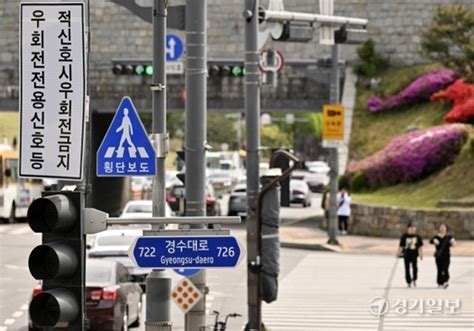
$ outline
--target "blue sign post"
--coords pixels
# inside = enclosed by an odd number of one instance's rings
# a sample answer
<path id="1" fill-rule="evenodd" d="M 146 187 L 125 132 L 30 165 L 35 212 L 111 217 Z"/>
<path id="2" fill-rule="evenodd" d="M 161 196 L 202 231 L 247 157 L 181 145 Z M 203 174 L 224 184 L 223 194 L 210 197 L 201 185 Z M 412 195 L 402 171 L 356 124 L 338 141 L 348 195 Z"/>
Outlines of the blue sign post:
<path id="1" fill-rule="evenodd" d="M 166 37 L 166 61 L 169 62 L 177 61 L 182 55 L 184 51 L 184 46 L 183 42 L 179 36 L 172 34 L 167 34 Z"/>
<path id="2" fill-rule="evenodd" d="M 139 237 L 130 248 L 129 255 L 135 262 L 138 267 L 147 268 L 163 268 L 180 269 L 196 269 L 226 267 L 234 267 L 238 264 L 241 254 L 241 249 L 235 237 L 231 236 L 174 236 L 172 237 Z"/>
<path id="3" fill-rule="evenodd" d="M 121 102 L 116 112 L 111 124 L 97 152 L 97 176 L 153 176 L 156 172 L 156 154 L 135 108 L 129 97 L 124 97 Z"/>

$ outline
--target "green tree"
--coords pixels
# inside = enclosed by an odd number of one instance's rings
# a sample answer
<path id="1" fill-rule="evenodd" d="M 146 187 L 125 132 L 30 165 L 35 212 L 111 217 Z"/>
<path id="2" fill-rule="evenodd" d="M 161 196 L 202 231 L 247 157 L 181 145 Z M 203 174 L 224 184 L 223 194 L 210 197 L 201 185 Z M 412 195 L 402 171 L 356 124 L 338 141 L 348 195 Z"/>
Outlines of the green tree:
<path id="1" fill-rule="evenodd" d="M 267 126 L 262 126 L 261 131 L 261 135 L 262 145 L 270 148 L 287 147 L 292 147 L 292 140 L 289 133 L 282 131 L 279 126 L 275 125 L 269 125 Z"/>
<path id="2" fill-rule="evenodd" d="M 474 9 L 461 5 L 456 6 L 440 6 L 437 11 L 434 17 L 431 26 L 422 33 L 422 40 L 421 42 L 422 54 L 433 60 L 441 63 L 445 66 L 459 71 L 472 79 L 474 70 Z"/>
<path id="3" fill-rule="evenodd" d="M 371 39 L 366 40 L 358 49 L 357 47 L 357 52 L 360 62 L 356 67 L 356 72 L 360 75 L 367 77 L 374 77 L 379 71 L 385 69 L 388 65 L 388 61 L 375 51 L 375 42 Z"/>

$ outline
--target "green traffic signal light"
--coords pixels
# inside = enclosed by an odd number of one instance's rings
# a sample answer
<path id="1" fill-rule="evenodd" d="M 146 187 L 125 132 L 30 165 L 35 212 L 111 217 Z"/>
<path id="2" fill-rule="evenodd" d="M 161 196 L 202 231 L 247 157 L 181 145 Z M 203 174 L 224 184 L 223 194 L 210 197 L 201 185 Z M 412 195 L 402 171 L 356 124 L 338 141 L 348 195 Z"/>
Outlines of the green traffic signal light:
<path id="1" fill-rule="evenodd" d="M 142 65 L 139 65 L 135 66 L 135 74 L 139 75 L 143 75 L 145 71 L 145 67 Z"/>
<path id="2" fill-rule="evenodd" d="M 146 75 L 151 76 L 153 75 L 154 69 L 153 71 L 153 66 L 149 65 L 147 65 L 145 69 L 145 71 Z"/>
<path id="3" fill-rule="evenodd" d="M 241 76 L 243 75 L 243 71 L 241 67 L 240 66 L 236 66 L 232 68 L 232 75 L 235 76 Z"/>

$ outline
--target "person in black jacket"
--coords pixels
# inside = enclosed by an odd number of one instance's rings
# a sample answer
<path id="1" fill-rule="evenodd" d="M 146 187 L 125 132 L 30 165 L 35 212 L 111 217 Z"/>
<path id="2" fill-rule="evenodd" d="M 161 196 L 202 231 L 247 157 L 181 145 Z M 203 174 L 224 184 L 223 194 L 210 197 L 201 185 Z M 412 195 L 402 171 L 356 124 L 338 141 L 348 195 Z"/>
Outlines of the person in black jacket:
<path id="1" fill-rule="evenodd" d="M 423 243 L 422 239 L 416 232 L 416 225 L 409 223 L 407 227 L 407 231 L 401 236 L 400 241 L 399 248 L 396 255 L 397 259 L 403 251 L 403 255 L 405 267 L 405 276 L 408 287 L 411 287 L 412 283 L 414 287 L 416 287 L 417 273 L 418 273 L 417 262 L 419 256 L 421 261 L 423 258 L 423 253 L 422 249 Z M 410 272 L 410 264 L 412 268 L 412 275 Z"/>
<path id="2" fill-rule="evenodd" d="M 456 245 L 454 237 L 448 234 L 449 227 L 443 223 L 438 226 L 438 234 L 431 239 L 430 243 L 435 245 L 436 250 L 435 254 L 435 258 L 437 267 L 437 281 L 438 287 L 446 289 L 449 285 L 449 276 L 450 254 L 450 247 Z"/>

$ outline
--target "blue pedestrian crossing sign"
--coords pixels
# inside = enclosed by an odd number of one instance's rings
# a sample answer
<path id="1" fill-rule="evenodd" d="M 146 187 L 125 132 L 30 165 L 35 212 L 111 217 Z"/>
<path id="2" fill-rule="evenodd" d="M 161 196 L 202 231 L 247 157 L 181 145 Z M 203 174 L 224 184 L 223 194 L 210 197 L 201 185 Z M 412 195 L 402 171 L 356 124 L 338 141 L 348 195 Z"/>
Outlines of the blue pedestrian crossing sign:
<path id="1" fill-rule="evenodd" d="M 116 112 L 109 128 L 97 152 L 97 176 L 112 176 L 116 177 L 129 176 L 154 176 L 156 172 L 156 154 L 143 125 L 133 104 L 129 97 L 124 97 L 121 102 Z"/>

